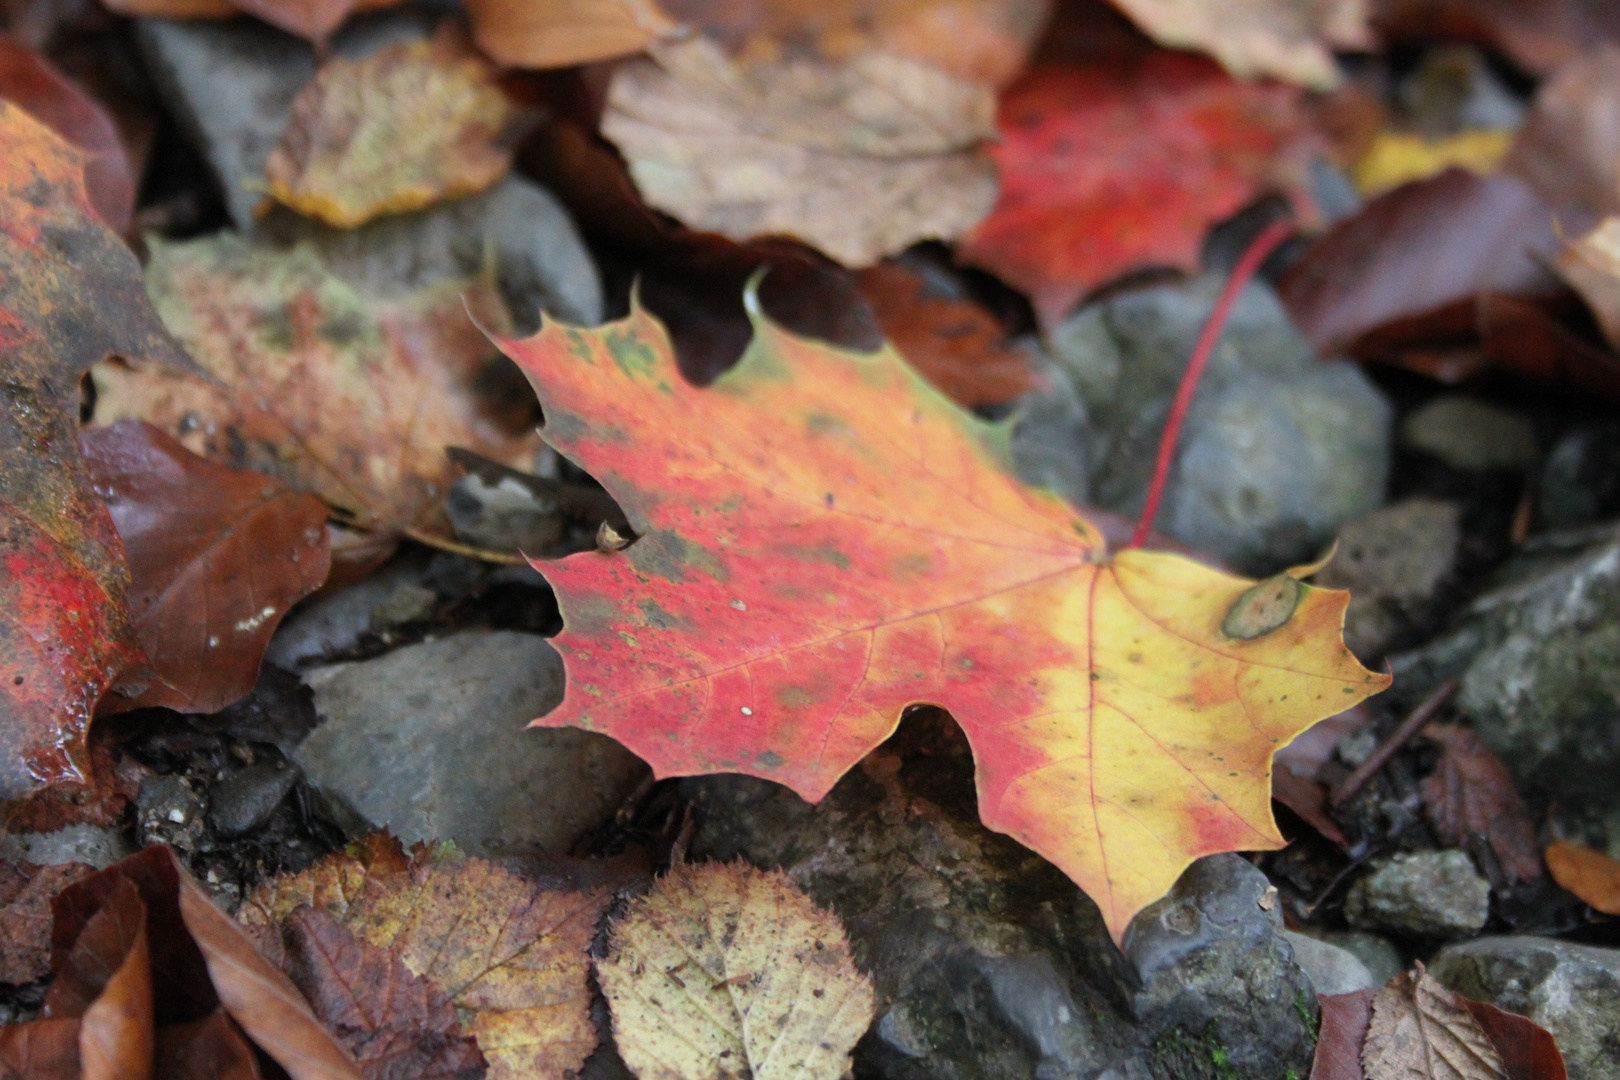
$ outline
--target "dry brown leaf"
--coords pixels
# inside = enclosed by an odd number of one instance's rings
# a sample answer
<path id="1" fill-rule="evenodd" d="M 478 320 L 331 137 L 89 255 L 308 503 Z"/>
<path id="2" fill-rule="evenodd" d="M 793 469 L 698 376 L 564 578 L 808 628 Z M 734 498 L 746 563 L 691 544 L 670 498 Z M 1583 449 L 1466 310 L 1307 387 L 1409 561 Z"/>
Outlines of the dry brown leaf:
<path id="1" fill-rule="evenodd" d="M 1620 350 L 1620 216 L 1609 216 L 1590 232 L 1565 246 L 1555 262 L 1558 272 L 1580 295 L 1592 312 L 1610 345 Z"/>
<path id="2" fill-rule="evenodd" d="M 216 1010 L 203 1020 L 165 1026 L 157 1030 L 156 1063 L 155 1074 L 163 1080 L 262 1080 L 253 1049 L 224 1010 Z"/>
<path id="3" fill-rule="evenodd" d="M 485 860 L 444 855 L 418 857 L 403 871 L 384 845 L 367 856 L 336 854 L 308 871 L 267 881 L 244 903 L 237 917 L 263 944 L 307 897 L 325 897 L 321 907 L 362 940 L 397 957 L 413 975 L 425 977 L 445 992 L 490 1065 L 489 1080 L 536 1076 L 561 1078 L 568 1069 L 579 1069 L 598 1041 L 589 1016 L 588 949 L 610 889 L 571 891 L 541 888 L 527 878 Z M 354 874 L 368 856 L 370 868 L 357 883 Z"/>
<path id="4" fill-rule="evenodd" d="M 672 28 L 666 16 L 649 0 L 467 0 L 466 6 L 476 42 L 485 53 L 504 66 L 539 69 L 565 67 L 639 53 Z"/>
<path id="5" fill-rule="evenodd" d="M 1620 914 L 1620 862 L 1585 846 L 1567 841 L 1558 841 L 1546 847 L 1545 860 L 1552 877 L 1560 886 L 1581 899 L 1596 910 L 1608 914 Z"/>
<path id="6" fill-rule="evenodd" d="M 1329 89 L 1338 83 L 1338 74 L 1330 49 L 1368 49 L 1372 44 L 1366 0 L 1111 0 L 1159 43 L 1170 47 L 1206 51 L 1234 75 L 1244 79 L 1267 75 L 1316 89 Z"/>
<path id="7" fill-rule="evenodd" d="M 1374 997 L 1372 1017 L 1361 1053 L 1366 1080 L 1507 1080 L 1502 1058 L 1459 997 L 1433 980 L 1420 964 L 1415 971 L 1396 976 Z"/>
<path id="8" fill-rule="evenodd" d="M 68 885 L 93 872 L 93 867 L 80 863 L 40 866 L 0 859 L 0 983 L 27 984 L 49 973 L 51 950 L 51 898 Z"/>
<path id="9" fill-rule="evenodd" d="M 925 238 L 953 239 L 987 214 L 995 198 L 995 169 L 976 146 L 992 133 L 994 102 L 987 88 L 955 79 L 917 61 L 889 53 L 864 53 L 839 66 L 804 58 L 743 68 L 730 63 L 715 43 L 701 37 L 656 49 L 657 61 L 637 61 L 618 68 L 609 89 L 601 131 L 621 149 L 644 200 L 690 225 L 740 240 L 775 234 L 800 238 L 848 265 L 867 265 Z"/>
<path id="10" fill-rule="evenodd" d="M 1435 724 L 1425 728 L 1424 735 L 1440 744 L 1443 753 L 1432 774 L 1421 782 L 1421 792 L 1427 814 L 1443 844 L 1465 845 L 1471 837 L 1485 838 L 1508 879 L 1526 881 L 1541 877 L 1541 862 L 1532 822 L 1508 770 L 1471 729 L 1453 724 Z"/>
<path id="11" fill-rule="evenodd" d="M 1607 215 L 1620 213 L 1620 110 L 1614 105 L 1620 97 L 1620 44 L 1606 43 L 1565 63 L 1538 88 L 1530 115 L 1518 133 L 1503 169 L 1523 179 L 1554 207 L 1561 228 L 1579 233 Z"/>
<path id="12" fill-rule="evenodd" d="M 875 998 L 870 979 L 856 968 L 841 924 L 835 915 L 816 906 L 781 870 L 759 871 L 742 863 L 676 866 L 614 926 L 608 958 L 598 963 L 598 978 L 614 1015 L 614 1032 L 621 1055 L 641 1080 L 706 1080 L 718 1076 L 751 1076 L 755 1080 L 832 1080 L 848 1072 L 851 1049 L 870 1024 Z"/>
<path id="13" fill-rule="evenodd" d="M 53 966 L 53 979 L 44 998 L 44 1014 L 53 1018 L 79 1019 L 79 1054 L 83 1080 L 150 1080 L 153 1066 L 155 1005 L 146 927 L 147 909 L 134 883 L 120 879 L 96 913 L 89 918 L 70 948 Z"/>
<path id="14" fill-rule="evenodd" d="M 92 370 L 98 394 L 94 423 L 100 427 L 130 416 L 149 421 L 209 460 L 267 473 L 352 515 L 357 524 L 394 536 L 444 532 L 442 501 L 458 472 L 444 454 L 454 444 L 501 463 L 524 468 L 540 443 L 531 428 L 508 431 L 481 408 L 476 387 L 490 363 L 504 363 L 466 313 L 465 302 L 491 330 L 509 324 L 490 278 L 433 285 L 409 297 L 387 301 L 362 295 L 332 274 L 309 248 L 286 251 L 257 247 L 232 234 L 181 244 L 154 242 L 146 279 L 160 315 L 209 375 L 209 379 L 106 361 Z"/>
<path id="15" fill-rule="evenodd" d="M 477 53 L 451 25 L 431 39 L 392 45 L 360 60 L 331 57 L 292 102 L 287 127 L 265 166 L 269 195 L 297 211 L 341 228 L 353 228 L 381 215 L 416 210 L 444 200 L 473 194 L 496 184 L 508 171 L 524 115 L 499 88 L 495 67 Z"/>
<path id="16" fill-rule="evenodd" d="M 411 1080 L 482 1075 L 486 1062 L 473 1038 L 463 1035 L 457 1013 L 442 990 L 430 980 L 411 973 L 399 956 L 360 939 L 326 910 L 302 906 L 286 918 L 283 928 L 288 972 L 320 1018 L 354 1056 L 362 1071 L 372 1080 Z"/>

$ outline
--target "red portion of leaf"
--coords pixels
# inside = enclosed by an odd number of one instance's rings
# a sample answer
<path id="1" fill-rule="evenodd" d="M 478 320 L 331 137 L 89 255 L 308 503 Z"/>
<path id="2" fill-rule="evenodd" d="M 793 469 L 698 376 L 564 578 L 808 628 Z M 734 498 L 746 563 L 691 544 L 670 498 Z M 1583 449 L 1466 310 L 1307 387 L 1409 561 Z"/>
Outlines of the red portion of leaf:
<path id="1" fill-rule="evenodd" d="M 1502 1059 L 1509 1080 L 1566 1080 L 1566 1066 L 1553 1035 L 1526 1017 L 1502 1010 L 1489 1003 L 1474 1001 L 1458 994 L 1459 1000 L 1485 1032 Z"/>
<path id="2" fill-rule="evenodd" d="M 1540 381 L 1620 401 L 1620 358 L 1577 333 L 1551 311 L 1547 302 L 1491 293 L 1480 297 L 1476 307 L 1477 326 L 1485 359 L 1494 367 Z"/>
<path id="3" fill-rule="evenodd" d="M 164 1080 L 260 1080 L 261 1074 L 252 1048 L 226 1013 L 221 1010 L 200 1021 L 163 1027 L 157 1031 L 156 1074 Z"/>
<path id="4" fill-rule="evenodd" d="M 126 612 L 128 577 L 117 533 L 82 469 L 76 441 L 80 375 L 109 352 L 186 366 L 187 362 L 152 312 L 134 255 L 95 217 L 82 184 L 83 155 L 14 105 L 0 101 L 0 360 L 7 375 L 0 407 L 0 700 L 0 799 L 14 799 L 48 782 L 84 779 L 84 738 L 94 704 L 110 681 L 139 658 Z"/>
<path id="5" fill-rule="evenodd" d="M 136 197 L 135 180 L 128 157 L 113 122 L 97 103 L 43 57 L 6 36 L 0 34 L 0 98 L 9 99 L 88 155 L 84 173 L 89 199 L 104 222 L 117 233 L 124 233 L 129 227 Z"/>
<path id="6" fill-rule="evenodd" d="M 442 989 L 426 977 L 412 974 L 398 954 L 362 940 L 327 911 L 304 906 L 285 919 L 286 968 L 319 1017 L 354 1056 L 366 1076 L 372 1080 L 394 1080 L 481 1075 L 486 1064 L 475 1040 L 464 1034 L 457 1013 Z"/>
<path id="7" fill-rule="evenodd" d="M 1310 1080 L 1363 1080 L 1361 1049 L 1371 1020 L 1372 1004 L 1378 990 L 1370 988 L 1346 994 L 1318 996 L 1321 1018 Z"/>
<path id="8" fill-rule="evenodd" d="M 1525 292 L 1551 283 L 1538 255 L 1547 260 L 1559 249 L 1550 207 L 1525 184 L 1507 175 L 1483 176 L 1453 168 L 1429 180 L 1408 184 L 1382 195 L 1317 239 L 1285 276 L 1279 293 L 1304 335 L 1325 352 L 1349 350 L 1364 356 L 1388 351 L 1399 334 L 1392 332 L 1376 344 L 1369 335 L 1405 320 L 1430 320 L 1438 313 L 1458 309 L 1463 333 L 1471 326 L 1474 298 L 1485 291 Z"/>
<path id="9" fill-rule="evenodd" d="M 50 969 L 51 941 L 50 899 L 62 889 L 94 871 L 86 864 L 76 863 L 44 866 L 0 860 L 0 983 L 26 984 L 46 975 Z"/>
<path id="10" fill-rule="evenodd" d="M 260 473 L 234 469 L 202 459 L 148 423 L 125 420 L 112 427 L 83 431 L 79 443 L 92 479 L 108 504 L 125 546 L 132 573 L 131 607 L 140 642 L 160 680 L 135 697 L 109 697 L 105 703 L 118 710 L 159 705 L 187 712 L 215 712 L 251 693 L 269 638 L 291 606 L 323 584 L 330 563 L 325 504 L 312 495 L 299 493 Z"/>
<path id="11" fill-rule="evenodd" d="M 1164 266 L 1193 270 L 1208 225 L 1232 214 L 1264 191 L 1281 187 L 1307 208 L 1303 172 L 1314 140 L 1303 117 L 1298 93 L 1286 87 L 1236 82 L 1211 61 L 1161 50 L 1140 59 L 1108 61 L 1081 66 L 1037 65 L 1003 96 L 998 124 L 1002 139 L 991 149 L 1001 172 L 1001 195 L 993 213 L 959 245 L 959 258 L 994 272 L 1029 295 L 1042 321 L 1051 325 L 1090 290 L 1129 271 Z"/>
<path id="12" fill-rule="evenodd" d="M 1508 770 L 1471 729 L 1451 724 L 1437 724 L 1424 728 L 1424 735 L 1440 744 L 1443 753 L 1432 774 L 1420 783 L 1426 812 L 1443 844 L 1459 845 L 1474 837 L 1486 839 L 1509 880 L 1529 881 L 1542 875 L 1541 855 L 1536 842 L 1534 826 Z"/>
<path id="13" fill-rule="evenodd" d="M 861 293 L 875 312 L 884 337 L 934 385 L 962 405 L 971 406 L 1012 401 L 1034 387 L 1034 377 L 1024 353 L 1008 345 L 1003 328 L 987 311 L 952 290 L 949 282 L 936 281 L 940 274 L 929 276 L 897 263 L 884 263 L 860 271 L 856 276 Z"/>

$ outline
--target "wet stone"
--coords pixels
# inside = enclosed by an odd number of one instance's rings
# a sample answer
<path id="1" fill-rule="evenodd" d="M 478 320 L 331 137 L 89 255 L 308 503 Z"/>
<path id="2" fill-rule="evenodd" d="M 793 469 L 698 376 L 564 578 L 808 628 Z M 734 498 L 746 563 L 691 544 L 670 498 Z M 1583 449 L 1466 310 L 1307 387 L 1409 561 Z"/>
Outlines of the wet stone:
<path id="1" fill-rule="evenodd" d="M 230 774 L 211 788 L 207 821 L 220 836 L 230 837 L 244 835 L 266 825 L 301 778 L 301 773 L 293 764 L 277 758 L 273 760 L 261 760 Z"/>
<path id="2" fill-rule="evenodd" d="M 1295 962 L 1302 968 L 1310 979 L 1314 993 L 1321 995 L 1338 995 L 1380 985 L 1364 963 L 1354 953 L 1331 943 L 1285 929 L 1281 934 L 1293 949 Z"/>
<path id="3" fill-rule="evenodd" d="M 1580 427 L 1560 440 L 1549 454 L 1542 470 L 1539 487 L 1538 527 L 1549 531 L 1586 526 L 1620 515 L 1620 422 L 1607 421 Z"/>
<path id="4" fill-rule="evenodd" d="M 204 832 L 205 813 L 202 801 L 187 780 L 178 775 L 153 774 L 142 779 L 135 802 L 137 835 L 141 844 L 164 843 L 186 853 L 194 852 Z"/>
<path id="5" fill-rule="evenodd" d="M 1390 457 L 1391 407 L 1361 371 L 1348 362 L 1322 362 L 1289 321 L 1274 293 L 1262 283 L 1252 283 L 1239 296 L 1189 412 L 1157 524 L 1162 532 L 1261 577 L 1318 555 L 1343 522 L 1370 512 L 1383 502 Z M 1068 379 L 1036 394 L 1014 435 L 1015 456 L 1030 481 L 1067 484 L 1061 491 L 1134 518 L 1145 500 L 1165 419 L 1189 355 L 1225 281 L 1213 276 L 1135 290 L 1086 307 L 1053 331 L 1049 357 Z M 1085 484 L 1061 477 L 1054 427 L 1085 432 L 1068 468 L 1084 467 Z M 1058 400 L 1071 391 L 1077 402 Z"/>
<path id="6" fill-rule="evenodd" d="M 1351 925 L 1360 929 L 1383 930 L 1418 938 L 1456 939 L 1476 935 L 1490 917 L 1490 886 L 1464 851 L 1451 849 L 1397 855 L 1352 886 L 1345 903 L 1345 916 Z"/>
<path id="7" fill-rule="evenodd" d="M 559 704 L 564 686 L 561 660 L 548 642 L 534 634 L 470 631 L 397 649 L 371 660 L 320 667 L 306 672 L 322 723 L 293 753 L 311 783 L 370 823 L 387 826 L 403 841 L 450 839 L 473 854 L 496 855 L 568 851 L 583 834 L 599 826 L 646 772 L 644 765 L 610 738 L 574 729 L 526 729 L 525 724 Z"/>
<path id="8" fill-rule="evenodd" d="M 1400 442 L 1404 447 L 1427 454 L 1456 469 L 1468 471 L 1527 471 L 1535 466 L 1539 453 L 1533 427 L 1523 417 L 1489 404 L 1458 395 L 1444 395 L 1425 405 L 1405 418 L 1400 427 Z"/>

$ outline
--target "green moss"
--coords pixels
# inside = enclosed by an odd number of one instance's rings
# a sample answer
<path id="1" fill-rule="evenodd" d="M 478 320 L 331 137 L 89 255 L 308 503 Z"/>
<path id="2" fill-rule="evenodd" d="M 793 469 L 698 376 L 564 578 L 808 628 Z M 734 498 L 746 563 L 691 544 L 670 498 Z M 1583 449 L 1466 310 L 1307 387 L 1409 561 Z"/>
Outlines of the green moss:
<path id="1" fill-rule="evenodd" d="M 1154 1043 L 1150 1051 L 1159 1066 L 1153 1074 L 1170 1080 L 1249 1080 L 1234 1067 L 1226 1049 L 1215 1032 L 1215 1026 L 1212 1020 L 1199 1035 L 1193 1036 L 1178 1027 L 1167 1032 Z"/>

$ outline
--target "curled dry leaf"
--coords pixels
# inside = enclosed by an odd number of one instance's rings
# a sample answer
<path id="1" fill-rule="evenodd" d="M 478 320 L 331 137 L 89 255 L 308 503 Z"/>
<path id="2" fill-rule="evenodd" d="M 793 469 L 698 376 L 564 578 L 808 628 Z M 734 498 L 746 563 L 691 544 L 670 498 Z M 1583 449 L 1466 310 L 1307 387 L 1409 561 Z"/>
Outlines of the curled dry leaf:
<path id="1" fill-rule="evenodd" d="M 14 103 L 88 155 L 84 168 L 85 185 L 91 203 L 108 227 L 121 234 L 129 228 L 135 200 L 135 181 L 128 156 L 114 123 L 101 106 L 39 54 L 0 33 L 0 96 Z"/>
<path id="2" fill-rule="evenodd" d="M 994 169 L 976 145 L 992 132 L 993 99 L 986 87 L 962 82 L 914 60 L 888 53 L 864 53 L 841 65 L 797 58 L 744 69 L 731 63 L 712 41 L 700 37 L 655 49 L 655 58 L 620 66 L 610 86 L 601 131 L 621 149 L 645 201 L 690 225 L 740 240 L 775 234 L 800 238 L 848 265 L 867 265 L 925 238 L 952 239 L 984 216 L 995 197 Z"/>
<path id="3" fill-rule="evenodd" d="M 1604 219 L 1589 233 L 1566 245 L 1557 260 L 1557 271 L 1580 295 L 1596 319 L 1611 347 L 1620 350 L 1620 215 Z"/>
<path id="4" fill-rule="evenodd" d="M 1001 172 L 1001 191 L 993 212 L 964 239 L 957 252 L 964 262 L 984 267 L 1029 295 L 1044 325 L 1052 325 L 1091 290 L 1128 272 L 1157 266 L 1194 270 L 1207 226 L 1236 212 L 1262 192 L 1274 189 L 1289 193 L 1301 208 L 1310 208 L 1305 177 L 1315 138 L 1305 120 L 1298 92 L 1283 86 L 1238 83 L 1206 59 L 1160 51 L 1138 58 L 1034 67 L 1003 95 L 998 126 L 1002 137 L 991 151 Z"/>
<path id="5" fill-rule="evenodd" d="M 1361 1061 L 1367 1080 L 1509 1080 L 1501 1056 L 1458 996 L 1438 983 L 1419 965 L 1415 972 L 1399 974 L 1375 996 Z"/>
<path id="6" fill-rule="evenodd" d="M 53 966 L 53 978 L 44 999 L 44 1015 L 54 1018 L 71 1018 L 79 1020 L 79 1056 L 84 1080 L 151 1080 L 155 1047 L 154 1024 L 154 991 L 147 938 L 147 910 L 134 883 L 121 878 L 81 929 L 71 947 Z"/>
<path id="7" fill-rule="evenodd" d="M 94 212 L 84 188 L 83 154 L 10 102 L 0 101 L 0 320 L 0 361 L 7 375 L 0 410 L 0 705 L 0 800 L 17 799 L 51 782 L 87 780 L 85 737 L 95 703 L 117 674 L 141 659 L 128 613 L 129 573 L 111 517 L 89 482 L 77 446 L 80 377 L 110 353 L 187 370 L 191 364 L 163 328 L 142 287 L 138 262 Z"/>
<path id="8" fill-rule="evenodd" d="M 1582 845 L 1567 841 L 1558 841 L 1546 847 L 1545 858 L 1548 870 L 1559 885 L 1597 910 L 1609 914 L 1620 915 L 1620 862 Z"/>
<path id="9" fill-rule="evenodd" d="M 1024 352 L 1008 344 L 1003 327 L 987 311 L 945 283 L 896 263 L 885 263 L 860 271 L 856 279 L 862 295 L 873 309 L 885 338 L 935 386 L 959 403 L 968 407 L 1012 401 L 1034 387 L 1035 378 Z"/>
<path id="10" fill-rule="evenodd" d="M 187 712 L 215 713 L 252 692 L 269 639 L 290 607 L 324 583 L 330 563 L 325 504 L 311 495 L 297 493 L 259 473 L 233 469 L 200 458 L 149 424 L 127 420 L 80 434 L 80 446 L 96 488 L 107 501 L 127 553 L 132 573 L 131 606 L 139 641 L 157 678 L 139 691 L 120 698 L 121 686 L 103 702 L 103 710 L 161 706 Z"/>
<path id="11" fill-rule="evenodd" d="M 598 977 L 613 1013 L 615 1040 L 625 1061 L 641 1080 L 706 1080 L 718 1076 L 751 1076 L 758 1080 L 833 1080 L 848 1073 L 851 1049 L 871 1023 L 875 1004 L 872 982 L 854 963 L 842 926 L 834 914 L 819 908 L 780 870 L 761 871 L 741 863 L 677 865 L 614 924 L 608 956 L 597 964 Z"/>
<path id="12" fill-rule="evenodd" d="M 739 364 L 702 391 L 680 377 L 663 327 L 638 308 L 626 320 L 588 331 L 549 323 L 537 336 L 499 343 L 531 377 L 543 401 L 546 440 L 604 484 L 640 537 L 622 551 L 537 563 L 557 594 L 565 628 L 555 640 L 568 672 L 564 703 L 537 724 L 580 727 L 616 737 L 665 776 L 724 771 L 770 778 L 815 801 L 894 730 L 905 707 L 925 702 L 949 709 L 975 747 L 981 820 L 1051 858 L 1097 901 L 1116 939 L 1138 909 L 1162 895 L 1195 857 L 1215 851 L 1282 846 L 1270 810 L 1270 755 L 1308 725 L 1386 686 L 1345 651 L 1340 631 L 1347 594 L 1298 586 L 1291 606 L 1266 632 L 1234 640 L 1219 625 L 1252 584 L 1174 556 L 1130 550 L 1109 556 L 1098 530 L 1055 495 L 1022 486 L 1011 474 L 1007 427 L 984 424 L 934 391 L 891 348 L 860 355 L 795 337 L 765 318 L 750 293 L 755 338 Z"/>
<path id="13" fill-rule="evenodd" d="M 1204 51 L 1215 57 L 1228 72 L 1242 79 L 1271 76 L 1318 90 L 1331 89 L 1340 80 L 1331 49 L 1368 49 L 1374 44 L 1368 24 L 1367 0 L 1112 0 L 1150 35 L 1166 47 Z"/>
<path id="14" fill-rule="evenodd" d="M 163 1080 L 261 1080 L 261 1074 L 254 1051 L 225 1011 L 217 1010 L 203 1020 L 165 1026 L 157 1030 L 155 1075 Z"/>
<path id="15" fill-rule="evenodd" d="M 98 394 L 94 423 L 101 427 L 127 417 L 147 420 L 211 461 L 264 472 L 347 513 L 357 525 L 389 535 L 444 532 L 442 502 L 457 474 L 443 450 L 453 444 L 519 469 L 529 464 L 538 441 L 531 430 L 510 431 L 493 420 L 479 398 L 480 375 L 499 360 L 465 312 L 470 306 L 487 327 L 508 325 L 493 282 L 488 277 L 431 286 L 403 299 L 371 299 L 338 279 L 308 247 L 283 252 L 227 235 L 181 244 L 153 243 L 147 278 L 161 316 L 207 371 L 205 378 L 109 361 L 92 372 Z"/>
<path id="16" fill-rule="evenodd" d="M 1472 838 L 1486 839 L 1508 879 L 1526 881 L 1541 877 L 1541 861 L 1532 822 L 1508 770 L 1471 729 L 1453 724 L 1435 724 L 1425 728 L 1423 734 L 1440 745 L 1442 754 L 1432 774 L 1420 783 L 1425 810 L 1441 841 L 1448 845 L 1466 844 Z"/>
<path id="17" fill-rule="evenodd" d="M 354 228 L 380 215 L 410 211 L 489 188 L 507 173 L 524 115 L 499 88 L 495 67 L 473 50 L 451 24 L 429 41 L 398 43 L 357 61 L 333 56 L 292 102 L 287 126 L 265 167 L 269 195 L 299 212 L 341 228 Z"/>
<path id="18" fill-rule="evenodd" d="M 503 66 L 540 69 L 565 67 L 639 53 L 674 27 L 651 0 L 467 0 L 466 7 L 476 42 L 483 51 Z"/>
<path id="19" fill-rule="evenodd" d="M 320 1019 L 348 1049 L 369 1080 L 421 1080 L 447 1077 L 482 1076 L 486 1063 L 474 1039 L 462 1034 L 456 1011 L 442 989 L 427 978 L 412 974 L 398 955 L 357 937 L 327 910 L 303 906 L 293 911 L 284 922 L 285 967 Z"/>
<path id="20" fill-rule="evenodd" d="M 0 983 L 27 984 L 45 976 L 50 970 L 51 940 L 51 898 L 68 885 L 94 871 L 82 862 L 43 866 L 0 859 Z"/>
<path id="21" fill-rule="evenodd" d="M 489 1062 L 491 1080 L 536 1076 L 559 1077 L 579 1068 L 598 1043 L 589 1015 L 588 950 L 610 889 L 575 891 L 542 888 L 523 876 L 488 861 L 445 854 L 420 856 L 402 869 L 396 846 L 374 840 L 368 850 L 355 854 L 340 853 L 299 874 L 283 875 L 262 885 L 244 903 L 237 916 L 263 946 L 287 959 L 282 922 L 304 903 L 326 912 L 360 939 L 400 960 L 409 972 L 439 987 L 459 1012 L 465 1028 Z"/>

